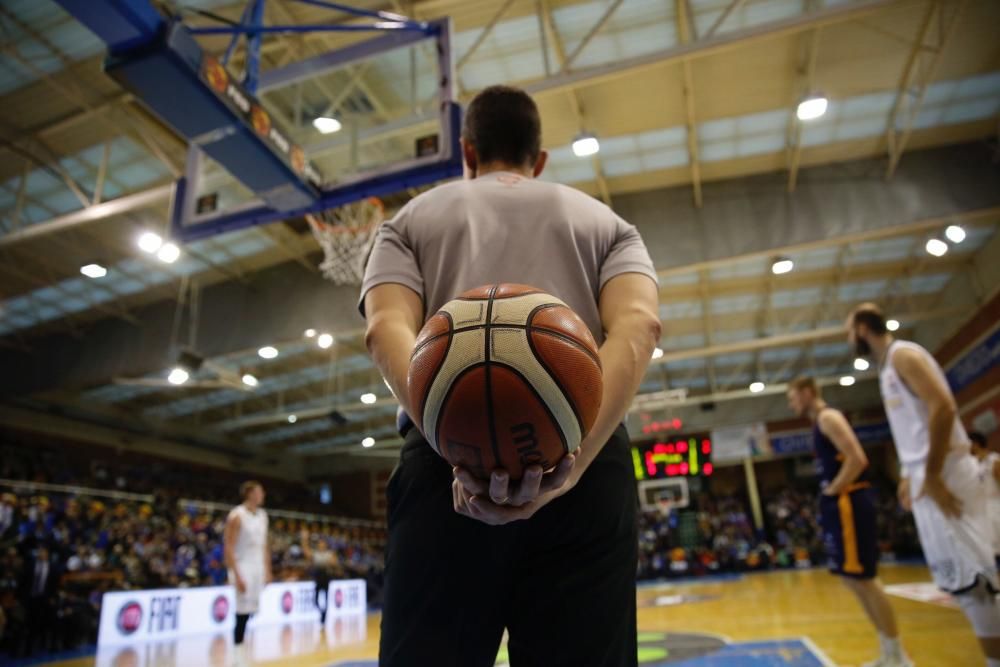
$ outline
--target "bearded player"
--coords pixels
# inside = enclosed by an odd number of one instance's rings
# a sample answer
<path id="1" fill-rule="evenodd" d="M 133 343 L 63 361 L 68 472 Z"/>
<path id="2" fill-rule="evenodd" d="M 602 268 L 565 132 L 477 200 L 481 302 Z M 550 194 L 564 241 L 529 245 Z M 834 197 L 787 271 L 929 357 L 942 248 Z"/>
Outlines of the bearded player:
<path id="1" fill-rule="evenodd" d="M 832 573 L 840 576 L 842 582 L 856 597 L 878 633 L 881 649 L 880 657 L 864 667 L 912 667 L 912 663 L 902 650 L 894 612 L 877 576 L 878 549 L 875 503 L 867 469 L 868 459 L 850 424 L 842 412 L 829 406 L 822 397 L 821 389 L 812 378 L 804 377 L 791 381 L 787 394 L 790 409 L 800 417 L 807 417 L 813 424 L 813 440 L 821 483 L 820 518 Z"/>
<path id="2" fill-rule="evenodd" d="M 958 417 L 956 402 L 943 371 L 932 355 L 917 343 L 897 340 L 889 333 L 882 311 L 875 304 L 867 303 L 856 307 L 847 320 L 848 339 L 860 356 L 873 356 L 879 364 L 881 394 L 901 466 L 901 479 L 898 491 L 901 504 L 913 512 L 923 552 L 937 587 L 953 594 L 972 626 L 990 667 L 1000 667 L 1000 607 L 994 597 L 999 588 L 986 509 L 986 492 L 976 459 L 970 456 L 970 440 Z"/>

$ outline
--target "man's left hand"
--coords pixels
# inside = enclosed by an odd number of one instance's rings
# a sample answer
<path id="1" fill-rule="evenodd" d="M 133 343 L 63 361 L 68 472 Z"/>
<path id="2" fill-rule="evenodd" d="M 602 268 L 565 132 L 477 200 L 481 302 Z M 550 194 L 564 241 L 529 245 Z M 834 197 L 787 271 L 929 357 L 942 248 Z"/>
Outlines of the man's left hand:
<path id="1" fill-rule="evenodd" d="M 500 525 L 529 518 L 542 507 L 572 489 L 579 478 L 579 474 L 573 475 L 576 462 L 576 454 L 569 454 L 563 458 L 552 472 L 545 474 L 539 466 L 528 466 L 520 483 L 511 486 L 506 470 L 494 471 L 489 481 L 476 478 L 462 468 L 454 467 L 453 502 L 455 512 L 491 525 Z"/>

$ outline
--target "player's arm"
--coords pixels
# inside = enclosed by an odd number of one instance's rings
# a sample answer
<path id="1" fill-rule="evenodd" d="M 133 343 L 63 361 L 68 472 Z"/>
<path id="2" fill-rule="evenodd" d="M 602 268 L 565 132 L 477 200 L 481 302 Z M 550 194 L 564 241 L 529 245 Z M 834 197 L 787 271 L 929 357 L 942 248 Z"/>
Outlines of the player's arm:
<path id="1" fill-rule="evenodd" d="M 271 544 L 270 541 L 270 534 L 268 528 L 265 531 L 265 538 L 263 551 L 264 561 L 265 582 L 269 583 L 273 581 Z"/>
<path id="2" fill-rule="evenodd" d="M 235 556 L 235 546 L 241 526 L 240 520 L 238 516 L 234 514 L 230 514 L 227 518 L 224 530 L 224 562 L 227 568 L 234 573 L 236 580 L 236 587 L 239 592 L 245 591 L 246 586 L 237 566 Z"/>
<path id="3" fill-rule="evenodd" d="M 825 409 L 819 414 L 818 425 L 820 430 L 834 445 L 843 458 L 841 467 L 836 477 L 828 484 L 822 493 L 833 496 L 842 494 L 856 480 L 869 464 L 867 457 L 851 426 L 840 411 L 833 409 Z"/>
<path id="4" fill-rule="evenodd" d="M 365 339 L 366 346 L 373 360 L 405 411 L 416 421 L 417 416 L 411 411 L 407 383 L 407 377 L 411 355 L 415 346 L 416 337 L 422 327 L 424 306 L 421 296 L 408 287 L 395 283 L 385 283 L 372 288 L 365 296 L 365 309 L 367 324 Z"/>
<path id="5" fill-rule="evenodd" d="M 603 375 L 603 392 L 601 405 L 593 426 L 581 444 L 577 464 L 571 476 L 578 479 L 598 454 L 622 421 L 634 398 L 661 336 L 662 325 L 658 316 L 658 289 L 656 283 L 646 275 L 637 273 L 625 273 L 614 277 L 605 284 L 599 299 L 600 317 L 607 336 L 599 351 Z"/>
<path id="6" fill-rule="evenodd" d="M 951 438 L 957 411 L 956 403 L 948 387 L 944 385 L 922 355 L 912 349 L 902 348 L 894 352 L 890 361 L 905 384 L 926 406 L 928 418 L 929 452 L 927 458 L 924 485 L 921 494 L 926 494 L 934 500 L 945 514 L 957 516 L 961 513 L 961 503 L 946 487 L 941 476 L 945 459 L 952 446 Z"/>

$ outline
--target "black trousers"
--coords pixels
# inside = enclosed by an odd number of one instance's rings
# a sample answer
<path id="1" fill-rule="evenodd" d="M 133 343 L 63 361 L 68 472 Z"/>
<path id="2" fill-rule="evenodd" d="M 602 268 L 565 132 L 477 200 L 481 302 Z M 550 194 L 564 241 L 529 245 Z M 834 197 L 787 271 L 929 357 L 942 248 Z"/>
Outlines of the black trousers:
<path id="1" fill-rule="evenodd" d="M 573 490 L 539 510 L 531 519 L 496 527 L 456 514 L 452 504 L 452 469 L 413 428 L 407 435 L 400 460 L 388 484 L 388 539 L 384 609 L 381 628 L 380 666 L 492 667 L 505 627 L 509 633 L 508 651 L 512 667 L 574 665 L 621 667 L 637 665 L 635 580 L 637 561 L 637 501 L 634 475 L 625 428 L 621 425 Z"/>

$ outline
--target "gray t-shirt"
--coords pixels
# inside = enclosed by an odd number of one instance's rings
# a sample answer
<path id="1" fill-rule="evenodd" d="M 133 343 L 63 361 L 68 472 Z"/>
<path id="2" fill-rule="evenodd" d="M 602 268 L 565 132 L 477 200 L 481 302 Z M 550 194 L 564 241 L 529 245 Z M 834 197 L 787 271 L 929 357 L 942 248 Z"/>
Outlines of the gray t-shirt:
<path id="1" fill-rule="evenodd" d="M 506 282 L 533 285 L 563 300 L 583 319 L 600 345 L 604 338 L 598 307 L 599 291 L 608 280 L 623 273 L 642 273 L 657 282 L 656 272 L 638 231 L 604 204 L 575 189 L 506 172 L 494 172 L 475 179 L 444 184 L 413 199 L 379 229 L 362 284 L 360 308 L 364 316 L 364 296 L 378 284 L 397 283 L 409 287 L 423 297 L 426 318 L 463 291 L 487 284 Z"/>

